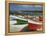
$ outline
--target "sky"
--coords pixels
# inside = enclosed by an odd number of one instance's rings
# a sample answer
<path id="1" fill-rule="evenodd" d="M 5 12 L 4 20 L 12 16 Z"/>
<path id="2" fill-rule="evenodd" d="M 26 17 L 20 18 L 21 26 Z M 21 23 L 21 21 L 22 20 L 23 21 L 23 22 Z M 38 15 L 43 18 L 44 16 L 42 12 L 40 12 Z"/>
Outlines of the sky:
<path id="1" fill-rule="evenodd" d="M 42 6 L 40 5 L 18 5 L 14 3 L 10 3 L 10 7 L 9 7 L 11 11 L 22 10 L 30 10 L 35 11 L 36 10 L 41 11 L 42 10 Z"/>

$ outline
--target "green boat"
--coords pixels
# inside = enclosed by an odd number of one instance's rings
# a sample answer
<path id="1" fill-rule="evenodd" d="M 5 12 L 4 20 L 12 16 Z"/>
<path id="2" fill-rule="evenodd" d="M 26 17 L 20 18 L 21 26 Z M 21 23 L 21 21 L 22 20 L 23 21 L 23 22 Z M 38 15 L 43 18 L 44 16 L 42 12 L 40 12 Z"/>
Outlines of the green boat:
<path id="1" fill-rule="evenodd" d="M 17 19 L 15 20 L 17 21 L 16 25 L 21 25 L 29 23 L 28 22 L 28 21 Z"/>

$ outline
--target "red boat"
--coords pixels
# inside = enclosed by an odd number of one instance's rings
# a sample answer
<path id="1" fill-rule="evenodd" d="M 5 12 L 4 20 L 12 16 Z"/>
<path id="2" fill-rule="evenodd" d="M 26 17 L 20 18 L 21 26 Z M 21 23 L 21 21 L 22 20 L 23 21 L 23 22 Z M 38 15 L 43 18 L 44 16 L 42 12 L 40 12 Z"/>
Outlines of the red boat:
<path id="1" fill-rule="evenodd" d="M 28 26 L 29 30 L 34 30 L 42 28 L 42 23 L 41 25 L 36 23 L 37 24 L 33 23 L 28 23 L 29 25 Z"/>
<path id="2" fill-rule="evenodd" d="M 40 22 L 36 21 L 38 22 L 30 20 L 28 22 L 28 26 L 29 30 L 34 30 L 42 28 L 42 22 Z M 39 21 L 43 21 L 43 18 L 39 17 Z"/>

